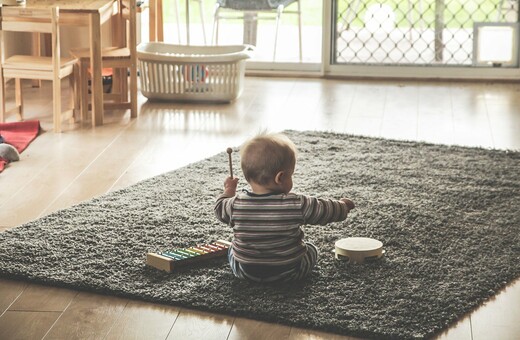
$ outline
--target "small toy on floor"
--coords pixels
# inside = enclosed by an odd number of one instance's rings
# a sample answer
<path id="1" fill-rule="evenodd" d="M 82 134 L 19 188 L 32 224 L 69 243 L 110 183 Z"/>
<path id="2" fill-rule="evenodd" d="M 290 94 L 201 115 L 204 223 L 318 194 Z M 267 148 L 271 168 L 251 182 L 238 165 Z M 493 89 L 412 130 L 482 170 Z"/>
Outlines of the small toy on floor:
<path id="1" fill-rule="evenodd" d="M 15 147 L 9 144 L 5 143 L 1 143 L 0 146 L 0 157 L 9 162 L 19 161 L 20 157 L 19 153 Z"/>
<path id="2" fill-rule="evenodd" d="M 382 242 L 375 239 L 363 237 L 351 237 L 338 240 L 335 244 L 335 259 L 345 259 L 350 262 L 359 264 L 368 261 L 376 260 L 382 258 L 385 253 Z"/>
<path id="3" fill-rule="evenodd" d="M 187 248 L 180 248 L 173 250 L 166 251 L 158 253 L 148 253 L 146 259 L 146 264 L 155 268 L 171 273 L 175 268 L 191 264 L 213 258 L 227 255 L 228 250 L 231 245 L 230 242 L 223 240 L 217 240 L 216 242 L 208 244 L 199 245 Z"/>

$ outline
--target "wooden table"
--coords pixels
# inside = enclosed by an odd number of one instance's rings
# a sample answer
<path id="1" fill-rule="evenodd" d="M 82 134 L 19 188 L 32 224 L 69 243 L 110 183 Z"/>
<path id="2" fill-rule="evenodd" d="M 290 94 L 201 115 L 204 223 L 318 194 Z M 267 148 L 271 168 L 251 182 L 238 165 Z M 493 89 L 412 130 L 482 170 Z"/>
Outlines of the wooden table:
<path id="1" fill-rule="evenodd" d="M 58 6 L 60 10 L 60 25 L 65 26 L 85 26 L 89 27 L 90 56 L 92 75 L 92 105 L 93 117 L 92 122 L 93 126 L 98 126 L 103 124 L 103 95 L 102 70 L 101 25 L 110 19 L 114 12 L 117 11 L 117 0 L 27 0 L 24 6 L 27 10 L 35 9 L 48 8 Z"/>

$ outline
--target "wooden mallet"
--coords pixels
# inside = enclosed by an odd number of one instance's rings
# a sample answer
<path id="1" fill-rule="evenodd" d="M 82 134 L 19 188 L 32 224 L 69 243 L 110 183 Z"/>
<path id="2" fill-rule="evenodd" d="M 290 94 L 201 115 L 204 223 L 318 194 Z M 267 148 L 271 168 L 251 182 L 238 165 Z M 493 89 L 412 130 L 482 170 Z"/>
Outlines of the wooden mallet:
<path id="1" fill-rule="evenodd" d="M 232 161 L 232 157 L 231 155 L 233 151 L 232 148 L 228 147 L 226 151 L 227 151 L 229 160 L 229 166 L 230 176 L 233 180 L 233 176 Z"/>

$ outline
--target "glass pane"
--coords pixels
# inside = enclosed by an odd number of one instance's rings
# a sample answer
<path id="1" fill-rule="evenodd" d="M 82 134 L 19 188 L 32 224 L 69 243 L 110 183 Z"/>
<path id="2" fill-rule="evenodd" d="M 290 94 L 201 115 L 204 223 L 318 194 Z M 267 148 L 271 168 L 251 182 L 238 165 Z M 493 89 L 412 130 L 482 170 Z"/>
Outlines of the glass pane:
<path id="1" fill-rule="evenodd" d="M 475 45 L 475 64 L 488 64 L 494 66 L 500 66 L 503 64 L 518 66 L 517 48 L 516 43 L 518 40 L 518 24 L 476 23 L 474 32 L 476 44 Z"/>
<path id="2" fill-rule="evenodd" d="M 337 0 L 334 5 L 336 33 L 334 63 L 339 64 L 417 65 L 440 66 L 452 65 L 461 66 L 474 66 L 474 23 L 498 22 L 507 23 L 516 22 L 518 17 L 518 0 L 472 0 L 466 1 L 444 0 L 416 0 L 366 1 Z M 482 66 L 498 66 L 486 64 Z"/>
<path id="3" fill-rule="evenodd" d="M 218 10 L 218 45 L 233 45 L 247 43 L 257 46 L 253 61 L 280 62 L 321 62 L 322 36 L 322 1 L 301 0 L 292 2 L 284 8 L 279 18 L 278 35 L 276 33 L 277 8 L 263 11 L 246 11 L 230 9 L 220 6 Z M 189 7 L 189 45 L 208 45 L 217 44 L 214 32 L 215 15 L 217 0 L 187 0 Z M 164 22 L 164 42 L 179 44 L 187 44 L 186 1 L 168 0 L 163 0 Z M 300 5 L 301 16 L 301 58 L 300 54 L 298 9 Z M 262 0 L 256 3 L 263 4 L 270 3 L 276 5 L 277 1 Z M 143 15 L 143 26 L 146 19 Z"/>

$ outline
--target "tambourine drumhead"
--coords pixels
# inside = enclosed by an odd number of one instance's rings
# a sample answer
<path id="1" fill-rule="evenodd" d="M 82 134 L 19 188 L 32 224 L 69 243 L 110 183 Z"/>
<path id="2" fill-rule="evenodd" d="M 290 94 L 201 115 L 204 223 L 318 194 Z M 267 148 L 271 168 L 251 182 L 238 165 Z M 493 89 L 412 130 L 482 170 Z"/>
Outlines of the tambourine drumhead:
<path id="1" fill-rule="evenodd" d="M 335 244 L 335 250 L 336 258 L 338 259 L 341 257 L 347 257 L 350 261 L 358 263 L 363 263 L 367 259 L 373 259 L 382 257 L 384 255 L 383 244 L 381 241 L 375 239 L 362 237 L 351 237 L 338 240 Z"/>

